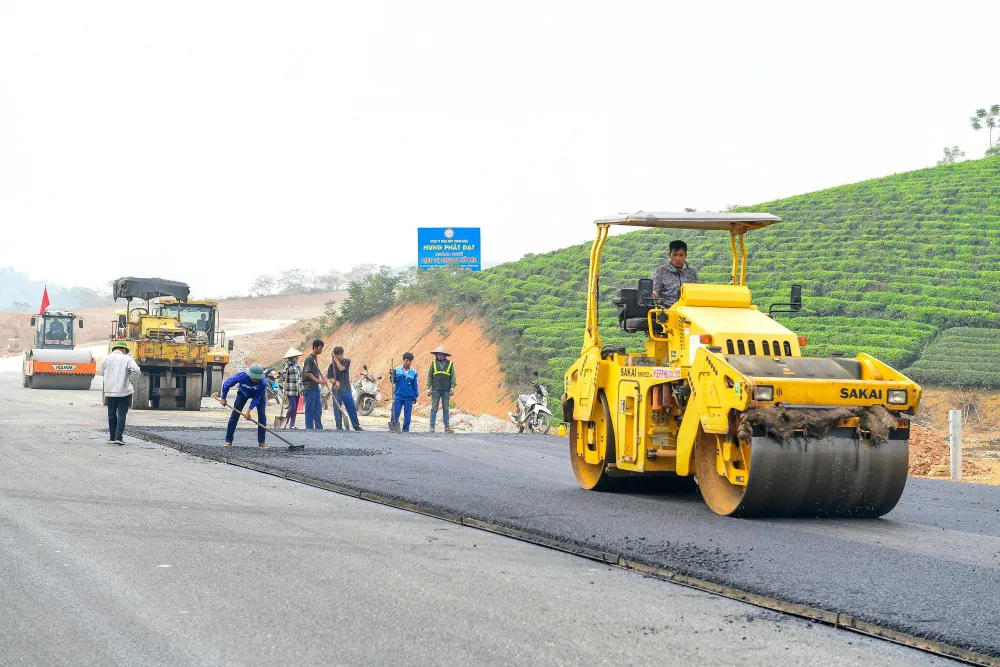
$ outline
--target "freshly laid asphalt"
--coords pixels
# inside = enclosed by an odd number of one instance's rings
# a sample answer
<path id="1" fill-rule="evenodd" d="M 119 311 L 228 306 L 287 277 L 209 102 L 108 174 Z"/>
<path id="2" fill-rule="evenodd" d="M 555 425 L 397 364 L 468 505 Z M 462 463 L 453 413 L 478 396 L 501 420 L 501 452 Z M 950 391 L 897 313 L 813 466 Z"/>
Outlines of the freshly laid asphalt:
<path id="1" fill-rule="evenodd" d="M 291 453 L 271 438 L 272 449 L 258 450 L 252 430 L 240 428 L 234 447 L 223 450 L 221 429 L 145 427 L 132 430 L 134 435 L 174 443 L 198 452 L 230 457 L 438 510 L 447 511 L 598 550 L 755 593 L 846 614 L 865 621 L 994 656 L 1000 656 L 1000 636 L 995 627 L 1000 614 L 1000 488 L 911 478 L 897 508 L 881 519 L 731 519 L 713 515 L 694 490 L 616 494 L 581 491 L 572 476 L 565 439 L 535 436 L 307 432 L 282 432 L 290 441 L 307 446 L 303 453 Z"/>

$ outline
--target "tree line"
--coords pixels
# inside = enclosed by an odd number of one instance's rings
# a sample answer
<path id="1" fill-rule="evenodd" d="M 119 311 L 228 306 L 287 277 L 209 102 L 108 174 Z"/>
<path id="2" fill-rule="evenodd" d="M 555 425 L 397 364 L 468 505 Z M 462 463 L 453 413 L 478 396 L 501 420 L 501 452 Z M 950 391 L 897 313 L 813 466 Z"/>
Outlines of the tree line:
<path id="1" fill-rule="evenodd" d="M 332 269 L 324 273 L 318 273 L 302 269 L 292 269 L 283 271 L 276 275 L 264 274 L 257 277 L 251 284 L 249 290 L 251 296 L 264 296 L 315 293 L 346 290 L 350 284 L 362 280 L 389 268 L 370 263 L 362 263 L 354 266 L 346 271 Z"/>
<path id="2" fill-rule="evenodd" d="M 983 156 L 988 157 L 1000 155 L 1000 131 L 996 140 L 992 139 L 994 131 L 1000 128 L 1000 104 L 994 104 L 988 107 L 977 109 L 969 119 L 972 130 L 979 131 L 985 130 L 987 134 L 987 147 Z M 967 154 L 957 146 L 943 148 L 943 157 L 936 162 L 937 165 L 952 164 L 957 162 Z"/>

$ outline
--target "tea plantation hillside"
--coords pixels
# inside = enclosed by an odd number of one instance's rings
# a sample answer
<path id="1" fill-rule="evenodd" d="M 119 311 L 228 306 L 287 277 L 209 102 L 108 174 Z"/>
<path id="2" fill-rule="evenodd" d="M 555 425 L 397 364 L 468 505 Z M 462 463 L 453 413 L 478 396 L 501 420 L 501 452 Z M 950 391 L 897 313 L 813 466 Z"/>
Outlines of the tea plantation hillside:
<path id="1" fill-rule="evenodd" d="M 905 371 L 908 376 L 919 382 L 934 385 L 949 385 L 975 387 L 1000 387 L 1000 336 L 996 329 L 958 328 L 945 329 L 923 350 L 919 359 Z"/>
<path id="2" fill-rule="evenodd" d="M 988 158 L 900 174 L 743 208 L 780 215 L 785 222 L 748 234 L 749 279 L 755 303 L 765 310 L 770 303 L 786 301 L 792 283 L 803 285 L 804 308 L 799 314 L 778 316 L 785 325 L 810 339 L 806 354 L 822 356 L 835 349 L 852 355 L 862 350 L 902 369 L 913 365 L 915 378 L 936 383 L 1000 386 L 1000 361 L 996 354 L 996 328 L 1000 322 L 1000 158 Z M 561 388 L 563 371 L 581 352 L 589 244 L 582 244 L 495 267 L 479 274 L 430 272 L 411 287 L 413 298 L 438 298 L 443 308 L 481 314 L 498 344 L 509 383 L 522 385 L 535 367 L 554 392 Z M 731 258 L 727 233 L 668 230 L 643 230 L 610 237 L 605 247 L 601 278 L 601 330 L 604 341 L 641 349 L 644 336 L 621 333 L 610 301 L 620 287 L 631 287 L 665 261 L 668 241 L 680 237 L 689 244 L 689 262 L 698 269 L 701 282 L 728 283 Z M 935 344 L 935 336 L 946 330 L 961 331 L 962 345 Z M 925 347 L 932 359 L 920 358 Z"/>

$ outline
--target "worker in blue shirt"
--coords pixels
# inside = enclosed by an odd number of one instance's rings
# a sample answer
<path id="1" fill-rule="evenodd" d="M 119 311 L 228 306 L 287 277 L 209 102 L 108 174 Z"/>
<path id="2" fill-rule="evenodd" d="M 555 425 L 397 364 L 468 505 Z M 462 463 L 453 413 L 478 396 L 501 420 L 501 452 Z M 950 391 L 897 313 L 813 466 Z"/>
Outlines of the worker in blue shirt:
<path id="1" fill-rule="evenodd" d="M 393 369 L 391 380 L 394 388 L 393 422 L 398 423 L 401 410 L 403 411 L 404 417 L 402 432 L 409 432 L 413 404 L 419 395 L 418 372 L 411 367 L 414 356 L 410 351 L 403 354 L 403 364 Z"/>
<path id="2" fill-rule="evenodd" d="M 231 413 L 227 427 L 224 447 L 231 447 L 240 414 L 246 419 L 250 421 L 252 409 L 257 408 L 258 422 L 257 436 L 260 449 L 267 448 L 265 441 L 266 432 L 262 425 L 266 425 L 265 409 L 266 405 L 266 384 L 262 381 L 264 377 L 264 368 L 258 364 L 253 364 L 245 371 L 240 372 L 227 379 L 222 385 L 220 401 L 224 406 L 228 405 L 226 398 L 229 391 L 233 386 L 237 386 L 237 393 L 233 406 L 237 410 Z"/>

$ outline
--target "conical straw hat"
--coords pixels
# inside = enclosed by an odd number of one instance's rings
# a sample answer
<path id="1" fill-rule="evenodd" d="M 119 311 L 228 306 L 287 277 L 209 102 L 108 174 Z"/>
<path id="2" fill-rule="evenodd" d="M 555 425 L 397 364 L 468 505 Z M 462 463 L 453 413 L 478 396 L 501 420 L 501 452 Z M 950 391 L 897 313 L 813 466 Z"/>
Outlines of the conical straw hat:
<path id="1" fill-rule="evenodd" d="M 283 358 L 288 358 L 300 356 L 303 354 L 294 347 L 290 347 L 283 356 Z"/>
<path id="2" fill-rule="evenodd" d="M 443 354 L 451 357 L 451 353 L 443 345 L 438 347 L 431 351 L 431 354 Z"/>

